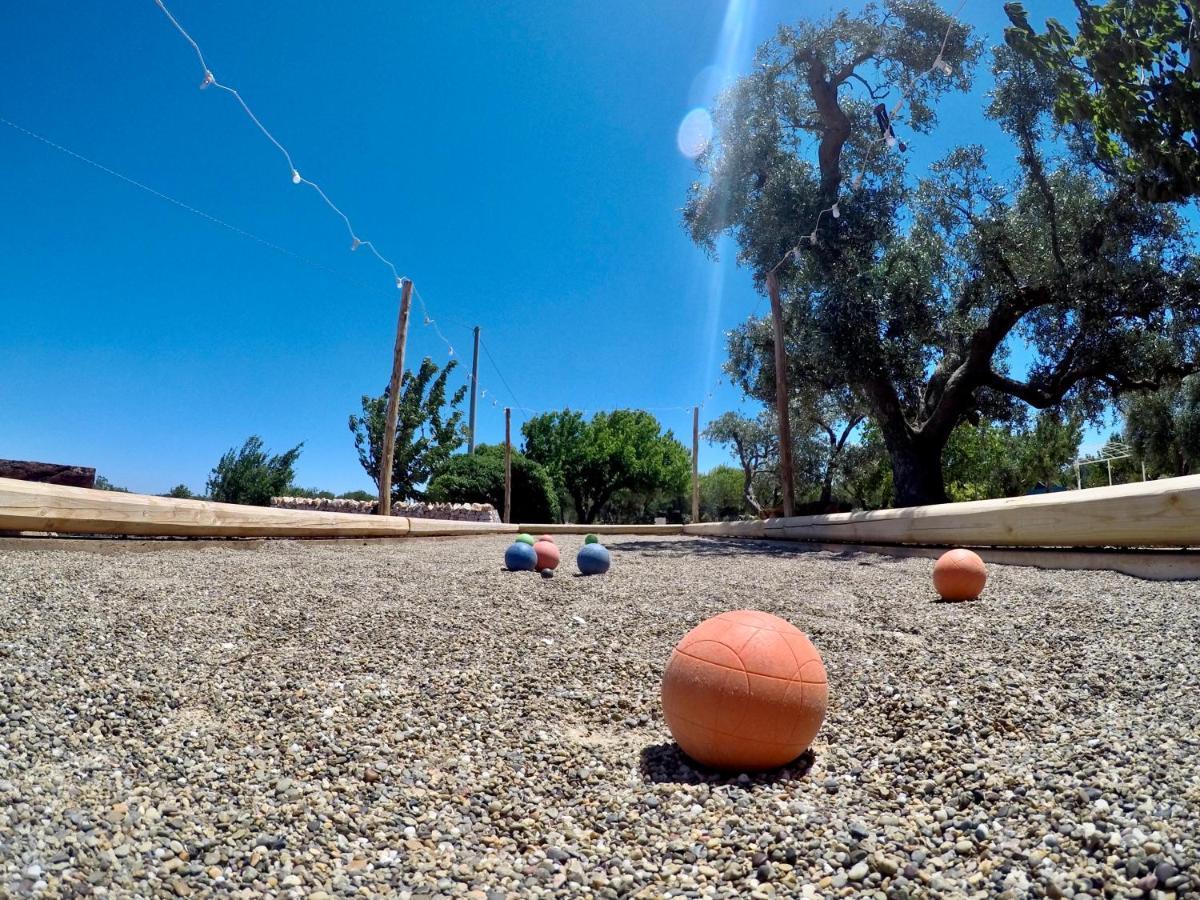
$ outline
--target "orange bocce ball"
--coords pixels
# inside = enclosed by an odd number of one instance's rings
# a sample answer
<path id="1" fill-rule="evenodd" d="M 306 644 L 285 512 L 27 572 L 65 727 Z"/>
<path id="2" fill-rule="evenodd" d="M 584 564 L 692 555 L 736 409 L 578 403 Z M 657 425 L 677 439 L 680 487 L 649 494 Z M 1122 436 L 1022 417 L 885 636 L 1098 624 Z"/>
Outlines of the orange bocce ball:
<path id="1" fill-rule="evenodd" d="M 942 598 L 949 601 L 962 601 L 976 599 L 983 590 L 987 576 L 985 564 L 977 554 L 969 550 L 960 548 L 948 551 L 939 558 L 935 564 L 932 577 L 935 589 Z"/>
<path id="2" fill-rule="evenodd" d="M 678 744 L 691 759 L 706 766 L 727 771 L 760 771 L 786 765 L 809 747 L 822 724 L 827 706 L 827 677 L 820 655 L 803 632 L 783 619 L 760 611 L 738 610 L 717 615 L 699 624 L 679 641 L 668 662 L 662 685 L 662 704 L 667 725 Z"/>
<path id="3" fill-rule="evenodd" d="M 533 546 L 537 559 L 536 564 L 536 568 L 539 572 L 545 569 L 554 569 L 560 564 L 560 552 L 557 546 L 553 542 L 545 540 L 539 540 Z"/>

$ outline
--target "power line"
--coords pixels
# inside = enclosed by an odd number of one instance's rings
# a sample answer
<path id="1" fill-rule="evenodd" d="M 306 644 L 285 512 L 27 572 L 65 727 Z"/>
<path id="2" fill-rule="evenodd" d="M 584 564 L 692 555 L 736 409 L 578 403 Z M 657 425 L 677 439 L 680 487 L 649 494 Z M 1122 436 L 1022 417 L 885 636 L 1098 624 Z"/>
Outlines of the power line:
<path id="1" fill-rule="evenodd" d="M 516 397 L 514 392 L 501 371 L 485 341 L 480 337 L 480 344 L 483 348 L 493 368 L 508 391 L 514 402 L 515 407 L 519 409 L 524 409 Z"/>
<path id="2" fill-rule="evenodd" d="M 325 272 L 362 288 L 374 291 L 375 287 L 301 255 L 289 249 L 201 210 L 130 177 L 6 118 L 0 117 L 1 123 L 64 154 L 151 195 L 247 239 L 251 240 L 311 267 Z"/>

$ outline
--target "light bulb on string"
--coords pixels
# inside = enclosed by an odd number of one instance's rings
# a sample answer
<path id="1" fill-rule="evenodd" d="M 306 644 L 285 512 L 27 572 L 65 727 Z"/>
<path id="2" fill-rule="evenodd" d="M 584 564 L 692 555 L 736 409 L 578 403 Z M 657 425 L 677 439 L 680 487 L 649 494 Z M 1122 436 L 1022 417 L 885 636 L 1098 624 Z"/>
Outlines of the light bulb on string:
<path id="1" fill-rule="evenodd" d="M 291 179 L 293 184 L 299 185 L 302 181 L 300 173 L 295 168 L 292 171 Z"/>
<path id="2" fill-rule="evenodd" d="M 840 211 L 838 203 L 835 202 L 830 209 L 833 218 L 836 219 L 840 218 Z"/>
<path id="3" fill-rule="evenodd" d="M 215 78 L 210 70 L 206 70 L 202 81 L 199 86 L 199 89 L 203 90 L 215 83 Z"/>
<path id="4" fill-rule="evenodd" d="M 352 239 L 351 251 L 356 251 L 361 244 L 363 242 L 355 236 Z"/>

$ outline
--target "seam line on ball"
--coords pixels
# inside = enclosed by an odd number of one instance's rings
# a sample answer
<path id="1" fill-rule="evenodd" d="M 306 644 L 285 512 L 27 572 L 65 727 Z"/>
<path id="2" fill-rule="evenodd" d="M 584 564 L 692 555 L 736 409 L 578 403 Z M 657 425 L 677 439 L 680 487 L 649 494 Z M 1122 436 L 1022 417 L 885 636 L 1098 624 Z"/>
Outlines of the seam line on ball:
<path id="1" fill-rule="evenodd" d="M 743 668 L 737 668 L 688 653 L 676 647 L 675 652 L 696 661 L 734 672 L 782 681 L 787 683 L 818 684 L 827 684 L 827 679 L 823 681 L 806 681 L 799 677 L 801 673 L 798 671 L 794 677 L 779 676 L 750 670 Z"/>

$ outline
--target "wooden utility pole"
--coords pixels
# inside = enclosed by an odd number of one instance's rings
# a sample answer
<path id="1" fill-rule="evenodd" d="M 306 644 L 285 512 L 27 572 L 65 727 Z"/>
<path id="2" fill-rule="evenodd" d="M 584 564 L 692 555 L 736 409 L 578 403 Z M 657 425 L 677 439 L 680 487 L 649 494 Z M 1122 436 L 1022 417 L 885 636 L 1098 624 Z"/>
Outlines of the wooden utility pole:
<path id="1" fill-rule="evenodd" d="M 474 326 L 474 346 L 471 377 L 471 386 L 469 415 L 468 455 L 473 454 L 475 445 L 476 421 L 476 411 L 478 387 L 478 365 L 480 341 L 480 326 Z"/>
<path id="2" fill-rule="evenodd" d="M 401 300 L 394 351 L 392 374 L 389 384 L 389 393 L 384 427 L 383 444 L 379 475 L 379 514 L 386 516 L 391 513 L 391 484 L 395 447 L 395 435 L 399 398 L 404 367 L 404 360 L 407 330 L 411 304 L 412 282 L 406 278 L 401 280 Z"/>
<path id="3" fill-rule="evenodd" d="M 794 500 L 792 444 L 789 415 L 789 394 L 787 378 L 783 315 L 778 282 L 775 271 L 767 273 L 766 283 L 771 303 L 774 331 L 774 352 L 776 387 L 776 407 L 779 437 L 780 473 L 783 503 L 783 516 L 789 517 L 794 515 Z"/>
<path id="4" fill-rule="evenodd" d="M 693 442 L 692 465 L 692 523 L 699 522 L 700 516 L 700 489 L 698 471 L 698 449 L 699 427 L 699 406 L 693 408 Z"/>
<path id="5" fill-rule="evenodd" d="M 511 408 L 505 407 L 505 482 L 503 522 L 507 524 L 511 518 L 511 488 L 512 484 L 511 469 Z"/>

